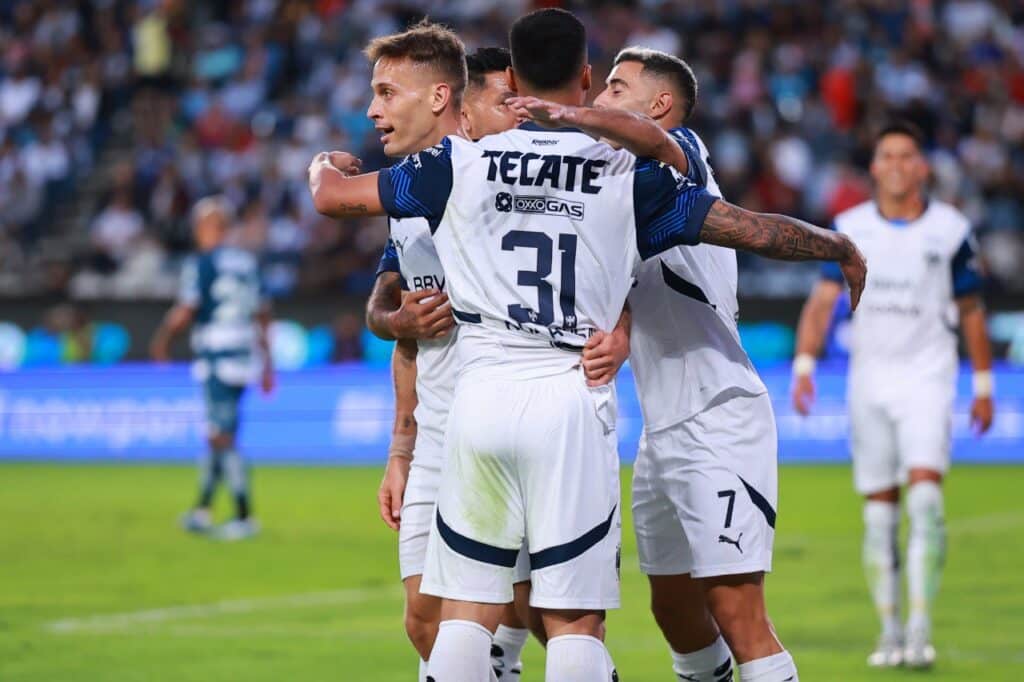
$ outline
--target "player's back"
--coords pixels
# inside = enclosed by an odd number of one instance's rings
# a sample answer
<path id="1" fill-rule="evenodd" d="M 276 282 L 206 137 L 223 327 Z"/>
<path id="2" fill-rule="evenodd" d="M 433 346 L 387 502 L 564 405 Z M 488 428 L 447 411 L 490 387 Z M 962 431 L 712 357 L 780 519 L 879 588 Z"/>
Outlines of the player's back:
<path id="1" fill-rule="evenodd" d="M 954 297 L 975 289 L 979 281 L 973 262 L 973 251 L 970 244 L 970 226 L 965 216 L 951 205 L 933 199 L 928 204 L 923 214 L 913 221 L 891 221 L 883 217 L 874 201 L 865 202 L 837 216 L 834 227 L 852 238 L 871 265 L 871 273 L 860 304 L 852 319 L 851 368 L 854 372 L 883 373 L 891 377 L 891 372 L 908 373 L 920 376 L 952 377 L 956 364 L 956 312 Z M 839 282 L 841 275 L 836 267 L 826 266 L 825 275 Z"/>
<path id="2" fill-rule="evenodd" d="M 196 355 L 196 370 L 201 378 L 213 370 L 223 382 L 235 384 L 245 383 L 251 379 L 254 369 L 253 357 L 257 336 L 254 317 L 260 304 L 261 290 L 258 260 L 248 252 L 233 247 L 221 247 L 194 255 L 184 264 L 182 300 L 192 300 L 196 310 L 192 336 L 193 351 Z"/>
<path id="3" fill-rule="evenodd" d="M 412 156 L 379 174 L 380 198 L 388 214 L 396 218 L 428 217 L 457 320 L 463 325 L 458 342 L 463 371 L 483 365 L 521 379 L 564 372 L 579 365 L 578 353 L 594 330 L 610 330 L 618 318 L 640 260 L 680 244 L 697 244 L 702 223 L 715 198 L 669 167 L 599 143 L 575 129 L 548 130 L 528 125 L 472 143 L 458 138 L 445 138 L 441 144 Z"/>

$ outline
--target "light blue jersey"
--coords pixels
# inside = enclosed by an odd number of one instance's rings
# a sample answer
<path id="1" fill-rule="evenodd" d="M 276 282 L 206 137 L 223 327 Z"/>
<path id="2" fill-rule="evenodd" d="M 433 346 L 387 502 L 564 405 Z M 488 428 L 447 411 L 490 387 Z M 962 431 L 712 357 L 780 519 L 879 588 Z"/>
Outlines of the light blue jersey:
<path id="1" fill-rule="evenodd" d="M 254 380 L 258 369 L 256 315 L 262 301 L 261 283 L 257 259 L 251 253 L 230 247 L 223 247 L 197 254 L 190 258 L 183 268 L 178 302 L 196 309 L 192 333 L 192 346 L 195 357 L 193 372 L 197 380 L 204 381 L 212 376 L 227 385 L 242 386 Z"/>

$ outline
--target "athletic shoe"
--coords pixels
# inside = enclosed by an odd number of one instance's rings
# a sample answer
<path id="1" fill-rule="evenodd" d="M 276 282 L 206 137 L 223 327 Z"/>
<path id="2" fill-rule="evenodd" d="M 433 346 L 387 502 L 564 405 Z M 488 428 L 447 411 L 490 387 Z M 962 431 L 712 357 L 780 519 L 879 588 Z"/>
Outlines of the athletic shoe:
<path id="1" fill-rule="evenodd" d="M 907 667 L 916 668 L 929 668 L 934 665 L 936 658 L 936 652 L 934 647 L 931 643 L 927 632 L 917 632 L 911 631 L 908 636 L 906 645 L 903 653 L 904 663 Z"/>
<path id="2" fill-rule="evenodd" d="M 209 510 L 203 509 L 194 509 L 181 516 L 180 524 L 183 529 L 188 532 L 200 534 L 208 533 L 213 527 Z"/>
<path id="3" fill-rule="evenodd" d="M 213 534 L 216 539 L 226 541 L 236 541 L 246 539 L 255 536 L 259 531 L 259 525 L 254 519 L 236 519 L 223 524 L 216 529 Z"/>
<path id="4" fill-rule="evenodd" d="M 897 667 L 903 664 L 904 660 L 904 646 L 901 638 L 897 636 L 881 636 L 875 649 L 867 658 L 867 664 L 871 667 L 884 668 L 893 667 Z"/>

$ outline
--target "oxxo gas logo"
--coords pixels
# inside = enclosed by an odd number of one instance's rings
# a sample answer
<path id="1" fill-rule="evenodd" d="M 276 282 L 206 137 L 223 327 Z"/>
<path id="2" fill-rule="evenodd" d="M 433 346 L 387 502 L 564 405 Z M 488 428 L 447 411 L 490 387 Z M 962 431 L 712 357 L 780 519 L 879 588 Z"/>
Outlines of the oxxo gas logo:
<path id="1" fill-rule="evenodd" d="M 495 198 L 495 209 L 500 212 L 515 212 L 531 214 L 540 214 L 558 216 L 579 220 L 584 217 L 584 204 L 580 202 L 550 197 L 531 195 L 513 195 L 507 192 L 499 192 Z"/>

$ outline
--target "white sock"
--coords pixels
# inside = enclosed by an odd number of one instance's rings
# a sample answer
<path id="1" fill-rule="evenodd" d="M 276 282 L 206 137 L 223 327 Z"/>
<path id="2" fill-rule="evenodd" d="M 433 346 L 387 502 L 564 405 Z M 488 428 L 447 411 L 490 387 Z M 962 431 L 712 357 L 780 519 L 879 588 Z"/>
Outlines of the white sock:
<path id="1" fill-rule="evenodd" d="M 863 548 L 863 564 L 870 592 L 882 625 L 883 637 L 896 638 L 901 635 L 899 561 L 898 539 L 900 512 L 898 504 L 869 500 L 864 504 L 863 515 L 865 530 Z"/>
<path id="2" fill-rule="evenodd" d="M 907 509 L 910 522 L 907 557 L 907 569 L 910 616 L 908 622 L 908 630 L 925 633 L 926 638 L 930 633 L 930 607 L 938 590 L 942 568 L 945 558 L 945 532 L 942 488 L 934 481 L 923 481 L 910 486 L 907 496 Z"/>
<path id="3" fill-rule="evenodd" d="M 697 651 L 683 654 L 671 650 L 673 662 L 672 669 L 681 679 L 694 682 L 727 682 L 732 680 L 732 658 L 730 649 L 723 638 L 719 636 L 717 640 L 710 645 Z"/>
<path id="4" fill-rule="evenodd" d="M 518 676 L 521 671 L 521 663 L 520 658 L 522 650 L 529 636 L 529 631 L 524 628 L 513 628 L 503 625 L 499 625 L 494 636 L 490 654 L 492 665 L 499 680 L 504 680 L 511 674 L 514 680 L 518 680 Z"/>
<path id="5" fill-rule="evenodd" d="M 488 682 L 493 679 L 494 672 L 491 667 L 489 654 L 492 638 L 490 631 L 481 625 L 474 622 L 462 620 L 448 620 L 440 623 L 438 635 L 433 646 L 428 664 L 428 682 Z"/>
<path id="6" fill-rule="evenodd" d="M 788 650 L 776 654 L 740 664 L 737 668 L 742 682 L 799 682 L 796 666 Z"/>
<path id="7" fill-rule="evenodd" d="M 549 639 L 547 646 L 545 678 L 548 682 L 612 682 L 614 669 L 610 655 L 604 645 L 599 639 L 586 635 L 562 635 Z"/>
<path id="8" fill-rule="evenodd" d="M 419 661 L 419 670 L 418 675 L 417 682 L 427 682 L 428 663 L 421 658 Z"/>

